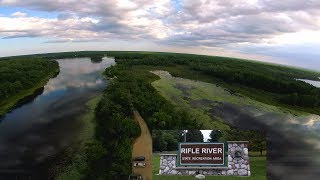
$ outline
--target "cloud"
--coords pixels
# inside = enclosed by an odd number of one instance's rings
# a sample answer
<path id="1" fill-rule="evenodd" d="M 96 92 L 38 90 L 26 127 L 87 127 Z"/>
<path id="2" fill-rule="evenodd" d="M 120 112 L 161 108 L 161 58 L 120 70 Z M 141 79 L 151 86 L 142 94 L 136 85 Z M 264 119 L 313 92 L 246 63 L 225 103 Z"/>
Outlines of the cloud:
<path id="1" fill-rule="evenodd" d="M 12 13 L 11 16 L 16 17 L 26 17 L 27 15 L 28 14 L 24 13 L 17 11 L 19 12 Z"/>
<path id="2" fill-rule="evenodd" d="M 56 1 L 44 0 L 33 0 L 25 1 L 19 0 L 11 1 L 7 0 L 5 1 L 0 1 L 0 5 L 7 6 L 22 7 L 34 10 L 60 13 L 56 19 L 44 19 L 38 18 L 38 22 L 30 23 L 30 27 L 39 27 L 39 32 L 30 34 L 38 34 L 42 36 L 75 39 L 107 39 L 111 36 L 123 39 L 147 39 L 158 42 L 171 44 L 176 42 L 178 45 L 181 42 L 188 44 L 212 46 L 221 46 L 236 43 L 259 43 L 271 38 L 276 35 L 301 31 L 305 29 L 316 31 L 320 29 L 320 13 L 315 12 L 320 3 L 312 0 L 306 3 L 296 0 L 286 1 L 266 0 L 241 0 L 237 1 L 223 0 L 214 1 L 206 0 L 195 1 L 191 0 L 180 0 L 178 9 L 171 0 L 160 1 L 135 0 L 118 1 L 114 0 L 106 1 L 94 0 L 90 1 L 82 0 L 77 1 L 73 0 L 60 0 Z M 21 37 L 21 28 L 17 28 L 16 34 L 12 30 L 10 34 L 4 37 Z M 38 26 L 40 21 L 52 21 L 41 25 L 49 26 L 51 30 L 44 32 L 42 26 Z M 20 11 L 11 21 L 15 23 L 19 21 L 18 17 L 23 18 L 22 14 Z M 89 19 L 88 22 L 80 22 L 85 19 Z M 24 32 L 25 36 L 30 33 Z M 92 38 L 87 36 L 91 34 Z M 56 42 L 61 41 L 58 38 Z"/>
<path id="3" fill-rule="evenodd" d="M 93 38 L 98 37 L 102 39 L 108 39 L 108 37 L 117 37 L 123 39 L 146 38 L 161 38 L 166 37 L 168 28 L 164 26 L 161 20 L 157 19 L 157 17 L 166 15 L 170 10 L 169 6 L 170 1 L 153 2 L 144 0 L 132 1 L 125 2 L 121 1 L 100 1 L 96 0 L 90 1 L 72 1 L 74 0 L 53 2 L 54 1 L 37 1 L 33 0 L 29 1 L 15 1 L 0 1 L 0 5 L 29 8 L 35 10 L 53 12 L 58 12 L 59 14 L 57 18 L 53 19 L 48 19 L 33 17 L 36 20 L 31 23 L 29 19 L 20 19 L 17 17 L 5 20 L 3 17 L 1 22 L 9 20 L 13 24 L 19 24 L 23 20 L 30 24 L 25 30 L 24 34 L 29 34 L 28 29 L 36 27 L 38 28 L 38 34 L 48 37 L 57 37 L 77 39 L 80 40 L 84 38 L 90 39 L 85 34 L 91 34 Z M 1 35 L 7 38 L 14 37 L 20 37 L 22 27 L 10 28 L 10 33 L 3 28 L 0 27 Z M 43 30 L 43 26 L 49 26 L 51 30 L 44 32 Z M 89 19 L 89 22 L 79 22 L 85 19 Z M 39 25 L 41 21 L 49 21 L 46 23 L 41 23 L 41 27 Z M 63 28 L 63 32 L 59 31 Z M 72 37 L 66 37 L 70 35 Z"/>
<path id="4" fill-rule="evenodd" d="M 314 12 L 315 7 L 319 4 L 315 1 L 309 2 L 308 6 L 300 6 L 300 1 L 291 2 L 297 4 L 296 6 L 276 7 L 271 6 L 268 1 L 232 1 L 196 1 L 184 0 L 182 3 L 182 7 L 179 12 L 179 14 L 168 18 L 171 23 L 171 28 L 178 34 L 168 38 L 169 41 L 173 40 L 186 42 L 190 40 L 190 43 L 209 45 L 216 45 L 220 46 L 237 43 L 263 43 L 274 36 L 308 30 L 319 31 L 320 27 L 320 15 Z"/>
<path id="5" fill-rule="evenodd" d="M 261 2 L 260 3 L 263 8 L 263 9 L 273 11 L 290 11 L 309 10 L 316 10 L 320 8 L 320 2 L 317 0 L 309 0 L 305 1 L 295 0 L 284 0 L 280 1 L 270 0 L 261 0 Z"/>
<path id="6" fill-rule="evenodd" d="M 234 50 L 243 50 L 250 46 L 259 47 L 273 45 L 283 45 L 293 43 L 300 43 L 292 40 L 304 37 L 303 42 L 314 41 L 314 36 L 301 36 L 301 34 L 319 34 L 320 28 L 320 1 L 316 0 L 301 1 L 297 0 L 239 0 L 235 1 L 227 0 L 201 0 L 197 1 L 191 0 L 165 0 L 161 1 L 153 0 L 127 0 L 123 1 L 111 0 L 106 1 L 96 0 L 59 0 L 55 1 L 47 0 L 0 0 L 0 6 L 9 8 L 18 7 L 43 12 L 53 12 L 59 15 L 55 18 L 45 18 L 19 12 L 14 13 L 10 16 L 0 16 L 0 37 L 5 38 L 36 37 L 43 37 L 48 38 L 50 43 L 74 42 L 105 41 L 116 39 L 127 41 L 148 41 L 162 45 L 186 47 L 211 48 L 230 48 Z"/>

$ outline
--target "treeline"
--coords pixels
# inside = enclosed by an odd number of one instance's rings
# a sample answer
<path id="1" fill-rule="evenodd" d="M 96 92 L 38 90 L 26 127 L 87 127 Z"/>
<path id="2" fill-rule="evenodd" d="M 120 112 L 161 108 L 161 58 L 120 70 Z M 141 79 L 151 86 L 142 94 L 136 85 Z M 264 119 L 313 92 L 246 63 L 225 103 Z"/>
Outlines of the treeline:
<path id="1" fill-rule="evenodd" d="M 105 72 L 106 76 L 113 78 L 104 92 L 103 97 L 96 108 L 96 130 L 95 130 L 97 142 L 90 144 L 87 150 L 87 160 L 90 168 L 85 173 L 87 179 L 125 179 L 131 172 L 131 157 L 133 140 L 140 134 L 140 129 L 137 123 L 133 119 L 133 109 L 138 110 L 146 122 L 150 130 L 155 129 L 177 129 L 183 127 L 188 128 L 192 127 L 197 128 L 201 126 L 195 122 L 187 112 L 176 108 L 166 100 L 151 86 L 151 82 L 158 77 L 146 71 L 133 70 L 120 64 L 115 66 L 107 68 Z"/>
<path id="2" fill-rule="evenodd" d="M 194 55 L 170 53 L 162 53 L 114 52 L 109 52 L 107 55 L 116 57 L 117 63 L 132 67 L 132 66 L 137 65 L 162 66 L 177 66 L 181 65 L 195 72 L 210 76 L 221 80 L 225 82 L 237 85 L 244 86 L 272 93 L 275 93 L 279 95 L 277 99 L 279 103 L 304 107 L 320 107 L 320 89 L 296 79 L 305 79 L 318 80 L 320 73 L 277 65 L 259 62 L 246 61 L 233 58 Z"/>
<path id="3" fill-rule="evenodd" d="M 217 141 L 221 142 L 232 141 L 249 141 L 249 150 L 252 151 L 259 151 L 261 157 L 266 148 L 267 141 L 266 138 L 266 133 L 263 131 L 248 130 L 230 129 L 231 130 L 226 130 L 222 131 L 218 130 L 213 130 L 210 134 L 210 138 L 212 139 L 208 140 L 212 142 L 217 142 Z"/>
<path id="4" fill-rule="evenodd" d="M 173 53 L 159 52 L 147 52 L 113 51 L 105 52 L 107 56 L 114 57 L 119 61 L 126 61 L 120 63 L 125 63 L 129 65 L 140 65 L 142 64 L 159 65 L 163 64 L 168 65 L 176 65 L 180 63 L 192 66 L 196 66 L 197 64 L 218 66 L 219 65 L 232 69 L 236 70 L 245 68 L 249 71 L 254 72 L 258 72 L 262 73 L 266 72 L 272 76 L 276 77 L 280 77 L 282 76 L 290 78 L 298 78 L 303 79 L 318 80 L 320 73 L 312 71 L 291 67 L 273 64 L 264 62 L 254 61 L 250 61 L 241 59 L 225 57 L 188 54 Z"/>
<path id="5" fill-rule="evenodd" d="M 75 52 L 66 52 L 48 53 L 40 54 L 24 55 L 18 56 L 4 57 L 0 58 L 0 60 L 7 60 L 21 58 L 29 58 L 27 59 L 36 58 L 55 59 L 73 58 L 78 57 L 104 57 L 106 53 L 105 51 L 79 51 Z"/>
<path id="6" fill-rule="evenodd" d="M 59 67 L 58 62 L 51 60 L 42 59 L 36 58 L 38 59 L 20 59 L 4 60 L 0 60 L 0 100 L 3 100 L 24 90 L 30 89 L 39 84 L 39 82 L 45 81 L 57 74 L 59 71 Z"/>
<path id="7" fill-rule="evenodd" d="M 160 151 L 158 152 L 167 151 L 177 151 L 178 149 L 178 144 L 179 142 L 183 142 L 183 130 L 153 130 L 152 133 L 152 138 L 153 152 L 155 152 Z"/>
<path id="8" fill-rule="evenodd" d="M 96 118 L 95 136 L 97 141 L 88 145 L 87 152 L 88 170 L 87 170 L 85 179 L 126 179 L 131 172 L 131 148 L 134 138 L 140 135 L 140 129 L 138 123 L 135 122 L 132 117 L 132 112 L 133 108 L 128 95 L 123 88 L 121 83 L 114 82 L 108 86 L 104 93 L 103 97 L 96 108 L 95 112 Z"/>
<path id="9" fill-rule="evenodd" d="M 104 57 L 106 52 L 102 51 L 80 51 L 78 52 L 68 52 L 52 53 L 36 55 L 47 59 L 57 59 L 74 58 L 86 58 L 84 57 L 90 58 L 93 63 L 97 62 L 101 62 L 103 57 Z"/>
<path id="10" fill-rule="evenodd" d="M 106 52 L 104 51 L 80 51 L 76 52 L 62 52 L 52 53 L 38 54 L 26 55 L 18 56 L 4 57 L 0 58 L 0 60 L 11 60 L 19 58 L 20 60 L 21 58 L 28 59 L 35 59 L 39 58 L 50 59 L 54 60 L 57 59 L 76 58 L 86 58 L 84 57 L 90 58 L 93 63 L 97 62 L 101 62 L 103 57 L 105 57 Z"/>
<path id="11" fill-rule="evenodd" d="M 120 63 L 115 66 L 110 67 L 106 69 L 105 74 L 109 77 L 115 77 L 112 81 L 113 84 L 117 84 L 120 86 L 119 90 L 127 97 L 132 104 L 134 108 L 138 110 L 141 115 L 145 120 L 150 130 L 151 129 L 163 129 L 170 128 L 172 129 L 184 127 L 185 128 L 194 128 L 196 129 L 202 127 L 202 124 L 198 124 L 187 112 L 181 109 L 176 107 L 159 94 L 155 88 L 150 83 L 158 79 L 159 77 L 147 71 L 129 67 Z"/>
<path id="12" fill-rule="evenodd" d="M 181 54 L 171 53 L 152 53 L 144 52 L 146 53 L 140 52 L 107 52 L 107 56 L 116 57 L 114 58 L 118 61 L 117 62 L 127 66 L 140 65 L 164 66 L 173 66 L 178 64 L 182 65 L 185 64 L 189 64 L 189 61 L 185 61 L 188 60 L 185 58 L 191 58 L 188 56 L 196 56 L 194 55 Z"/>
<path id="13" fill-rule="evenodd" d="M 256 72 L 248 71 L 246 67 L 236 69 L 221 65 L 199 64 L 190 66 L 195 70 L 198 70 L 227 82 L 238 84 L 270 92 L 284 95 L 280 98 L 280 102 L 291 105 L 296 105 L 304 107 L 316 107 L 320 106 L 320 89 L 313 86 L 304 82 L 300 81 L 287 77 L 282 77 L 278 75 L 275 75 L 271 72 Z"/>
<path id="14" fill-rule="evenodd" d="M 203 142 L 203 136 L 200 130 L 188 130 L 186 134 L 186 139 L 184 136 L 184 130 L 153 130 L 152 134 L 153 150 L 155 152 L 160 151 L 158 152 L 167 151 L 177 151 L 179 142 Z M 261 156 L 266 149 L 266 133 L 262 131 L 246 130 L 231 129 L 229 130 L 222 130 L 224 131 L 216 130 L 212 130 L 210 134 L 210 139 L 207 140 L 210 142 L 217 142 L 238 141 L 249 141 L 249 151 L 259 151 Z"/>
<path id="15" fill-rule="evenodd" d="M 161 151 L 159 152 L 166 151 L 177 151 L 179 142 L 204 142 L 203 135 L 200 130 L 188 130 L 186 134 L 186 138 L 184 137 L 185 135 L 185 131 L 183 130 L 153 130 L 152 132 L 152 136 L 153 150 L 154 152 Z"/>

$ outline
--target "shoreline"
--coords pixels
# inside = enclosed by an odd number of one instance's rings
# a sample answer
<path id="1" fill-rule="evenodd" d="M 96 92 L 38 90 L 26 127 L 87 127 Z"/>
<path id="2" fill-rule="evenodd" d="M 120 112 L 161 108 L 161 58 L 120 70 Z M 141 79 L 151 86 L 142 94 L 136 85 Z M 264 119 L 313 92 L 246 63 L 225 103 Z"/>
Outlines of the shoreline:
<path id="1" fill-rule="evenodd" d="M 58 65 L 58 69 L 51 73 L 41 81 L 35 86 L 29 89 L 23 90 L 20 92 L 14 95 L 7 98 L 0 103 L 0 119 L 6 115 L 8 113 L 13 110 L 20 100 L 22 100 L 26 97 L 34 95 L 37 91 L 45 86 L 51 78 L 55 78 L 60 72 L 60 68 Z"/>

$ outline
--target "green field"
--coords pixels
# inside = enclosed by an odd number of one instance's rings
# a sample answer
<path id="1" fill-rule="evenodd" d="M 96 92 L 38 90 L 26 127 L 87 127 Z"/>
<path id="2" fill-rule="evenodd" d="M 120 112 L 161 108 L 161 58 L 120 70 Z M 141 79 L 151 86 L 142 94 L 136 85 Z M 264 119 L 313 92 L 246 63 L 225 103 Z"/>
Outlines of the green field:
<path id="1" fill-rule="evenodd" d="M 251 176 L 249 177 L 243 177 L 223 176 L 206 176 L 205 180 L 206 179 L 210 179 L 215 180 L 213 179 L 224 180 L 234 180 L 243 179 L 258 180 L 262 180 L 266 179 L 266 158 L 267 157 L 264 156 L 260 157 L 250 157 L 250 162 Z M 171 180 L 190 179 L 195 179 L 195 177 L 191 176 L 180 176 L 160 175 L 155 175 L 159 173 L 160 160 L 160 156 L 158 153 L 154 153 L 153 156 L 153 179 L 156 180 Z"/>
<path id="2" fill-rule="evenodd" d="M 243 97 L 247 97 L 246 100 L 247 104 L 252 104 L 268 111 L 286 113 L 296 115 L 317 114 L 319 115 L 320 111 L 320 106 L 311 108 L 307 106 L 302 106 L 292 105 L 280 102 L 281 97 L 285 96 L 288 94 L 283 94 L 271 92 L 243 85 L 236 83 L 229 83 L 222 80 L 213 76 L 206 74 L 200 71 L 196 71 L 187 66 L 182 65 L 168 66 L 143 66 L 139 65 L 135 67 L 138 69 L 147 69 L 151 71 L 155 71 L 160 70 L 168 71 L 172 76 L 181 78 L 183 79 L 176 79 L 176 82 L 180 80 L 184 82 L 189 81 L 188 84 L 192 83 L 199 84 L 205 88 L 203 89 L 208 89 L 204 86 L 209 86 L 213 91 L 205 96 L 209 95 L 213 98 L 219 98 L 220 92 L 223 92 L 228 96 L 224 96 L 225 99 L 227 97 L 227 101 L 234 103 L 238 102 L 242 103 L 241 98 L 229 96 L 231 91 L 231 94 L 237 94 Z M 197 92 L 197 88 L 190 91 L 195 91 L 195 96 L 199 96 L 196 98 L 201 98 L 202 92 Z M 161 80 L 158 84 L 162 84 L 166 87 L 165 82 L 161 83 Z M 300 70 L 303 72 L 305 70 Z M 172 91 L 172 89 L 168 89 Z M 217 93 L 217 95 L 213 94 Z M 248 101 L 250 98 L 250 102 Z M 182 80 L 185 79 L 185 81 Z"/>
<path id="3" fill-rule="evenodd" d="M 218 102 L 222 102 L 227 103 L 238 105 L 240 107 L 250 107 L 252 113 L 267 112 L 271 112 L 281 114 L 308 115 L 308 113 L 283 107 L 279 107 L 270 105 L 257 101 L 246 96 L 243 96 L 235 93 L 231 93 L 229 90 L 211 83 L 209 83 L 181 78 L 176 78 L 171 76 L 165 71 L 151 71 L 154 73 L 159 75 L 161 79 L 151 83 L 157 89 L 160 94 L 175 105 L 187 110 L 193 114 L 196 119 L 204 124 L 204 127 L 211 127 L 224 130 L 229 128 L 219 117 L 210 117 L 208 111 L 216 106 Z M 213 121 L 209 118 L 211 118 L 216 121 Z M 192 107 L 192 101 L 194 105 Z"/>
<path id="4" fill-rule="evenodd" d="M 207 107 L 195 108 L 190 107 L 188 100 L 184 99 L 184 95 L 182 91 L 176 88 L 177 85 L 184 86 L 185 90 L 186 88 L 185 93 L 189 93 L 190 91 L 194 91 L 198 90 L 201 91 L 201 87 L 197 85 L 201 84 L 200 83 L 193 81 L 185 79 L 179 78 L 168 78 L 161 76 L 161 79 L 156 81 L 152 82 L 153 87 L 154 87 L 158 90 L 160 94 L 166 98 L 169 101 L 179 108 L 187 110 L 197 121 L 203 125 L 203 127 L 224 130 L 229 129 L 228 125 L 224 123 L 224 121 L 217 118 L 215 119 L 218 121 L 212 121 L 209 115 L 205 112 L 208 110 Z M 194 99 L 193 98 L 193 97 L 188 96 L 188 98 Z M 196 94 L 197 93 L 192 93 L 192 95 Z M 218 93 L 217 96 L 219 96 Z"/>

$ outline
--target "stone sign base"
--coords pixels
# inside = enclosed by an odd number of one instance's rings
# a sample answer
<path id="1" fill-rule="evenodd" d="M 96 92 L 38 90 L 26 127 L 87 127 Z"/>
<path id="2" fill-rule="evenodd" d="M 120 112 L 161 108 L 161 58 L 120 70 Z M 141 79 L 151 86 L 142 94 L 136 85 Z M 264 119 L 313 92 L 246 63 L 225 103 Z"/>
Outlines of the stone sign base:
<path id="1" fill-rule="evenodd" d="M 213 175 L 236 176 L 251 176 L 250 169 L 249 159 L 248 152 L 248 141 L 227 141 L 228 147 L 228 160 L 226 166 L 221 167 L 203 166 L 175 166 L 178 164 L 177 159 L 177 154 L 160 154 L 160 166 L 159 175 L 194 175 L 198 174 L 209 175 Z"/>

